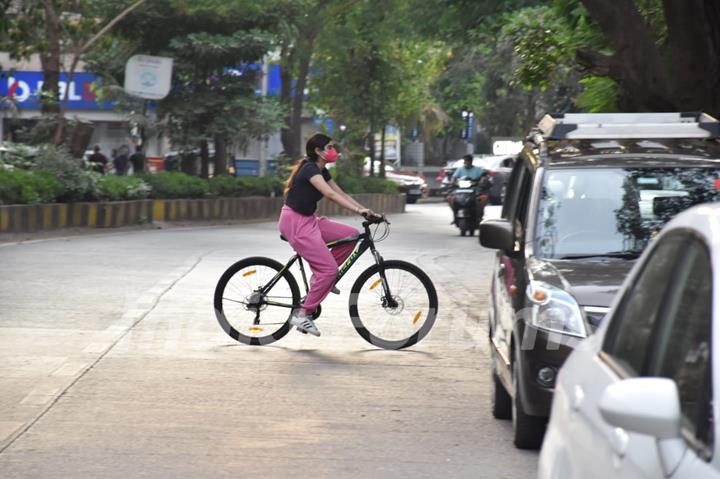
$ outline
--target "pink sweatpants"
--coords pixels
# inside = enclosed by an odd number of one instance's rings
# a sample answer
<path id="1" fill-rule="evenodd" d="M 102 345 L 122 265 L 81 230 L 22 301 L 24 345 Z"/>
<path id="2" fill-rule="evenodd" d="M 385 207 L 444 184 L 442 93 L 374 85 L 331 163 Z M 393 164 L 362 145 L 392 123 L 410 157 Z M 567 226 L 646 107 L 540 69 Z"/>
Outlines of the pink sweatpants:
<path id="1" fill-rule="evenodd" d="M 313 312 L 331 291 L 338 271 L 338 266 L 343 263 L 352 252 L 355 246 L 354 242 L 337 246 L 329 250 L 325 243 L 359 235 L 358 230 L 350 226 L 330 220 L 324 217 L 301 215 L 288 206 L 283 206 L 279 221 L 279 230 L 297 253 L 310 264 L 313 274 L 311 280 L 308 294 L 302 306 L 307 312 Z"/>

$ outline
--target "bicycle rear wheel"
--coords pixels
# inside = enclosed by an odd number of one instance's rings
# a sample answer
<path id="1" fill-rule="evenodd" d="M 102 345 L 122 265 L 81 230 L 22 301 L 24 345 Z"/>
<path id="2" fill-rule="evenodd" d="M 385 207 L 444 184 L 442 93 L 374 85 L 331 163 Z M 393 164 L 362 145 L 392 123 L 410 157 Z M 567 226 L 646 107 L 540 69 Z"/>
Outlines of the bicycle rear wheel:
<path id="1" fill-rule="evenodd" d="M 299 304 L 300 294 L 296 280 L 289 271 L 285 271 L 270 291 L 262 293 L 261 289 L 271 281 L 285 266 L 271 258 L 259 257 L 251 257 L 239 261 L 226 270 L 219 280 L 215 290 L 214 301 L 216 318 L 224 331 L 235 340 L 250 345 L 266 345 L 278 340 L 287 334 L 290 328 L 289 319 L 292 313 L 292 308 L 266 304 L 272 302 L 290 305 Z"/>
<path id="2" fill-rule="evenodd" d="M 421 269 L 414 265 L 403 261 L 391 260 L 379 265 L 373 265 L 361 273 L 351 289 L 349 308 L 353 326 L 363 339 L 376 346 L 386 349 L 401 349 L 414 345 L 425 337 L 433 327 L 436 318 L 438 307 L 437 293 L 431 280 Z M 386 297 L 385 289 L 382 283 L 381 273 L 385 274 L 391 298 Z"/>

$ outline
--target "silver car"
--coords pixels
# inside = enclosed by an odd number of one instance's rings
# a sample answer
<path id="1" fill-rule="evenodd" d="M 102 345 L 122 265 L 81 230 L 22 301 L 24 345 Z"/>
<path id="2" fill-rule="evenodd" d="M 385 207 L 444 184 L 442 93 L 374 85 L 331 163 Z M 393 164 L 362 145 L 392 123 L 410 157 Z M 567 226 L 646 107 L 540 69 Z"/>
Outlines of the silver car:
<path id="1" fill-rule="evenodd" d="M 674 218 L 651 243 L 626 279 L 611 307 L 611 311 L 596 333 L 580 343 L 564 364 L 556 384 L 550 421 L 541 451 L 538 477 L 542 479 L 590 478 L 720 478 L 720 421 L 720 409 L 714 395 L 720 388 L 720 357 L 716 352 L 720 343 L 720 310 L 715 303 L 720 296 L 720 281 L 715 281 L 715 273 L 720 274 L 720 203 L 706 203 L 691 208 Z M 720 188 L 719 180 L 715 180 L 715 187 Z"/>

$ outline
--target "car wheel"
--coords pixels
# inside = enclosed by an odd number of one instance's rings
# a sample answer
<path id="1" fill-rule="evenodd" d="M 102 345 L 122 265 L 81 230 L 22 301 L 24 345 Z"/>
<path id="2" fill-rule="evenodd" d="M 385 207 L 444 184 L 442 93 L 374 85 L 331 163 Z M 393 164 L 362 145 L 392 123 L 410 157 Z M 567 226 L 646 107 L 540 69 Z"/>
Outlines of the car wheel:
<path id="1" fill-rule="evenodd" d="M 518 384 L 518 373 L 517 360 L 513 364 L 513 386 L 515 394 L 512 403 L 512 419 L 514 434 L 514 443 L 517 448 L 522 449 L 539 449 L 542 444 L 546 426 L 547 418 L 527 415 L 524 411 L 522 407 L 521 391 Z"/>
<path id="2" fill-rule="evenodd" d="M 512 400 L 493 368 L 492 375 L 492 387 L 493 389 L 491 394 L 492 408 L 492 414 L 495 419 L 508 420 L 512 418 Z"/>

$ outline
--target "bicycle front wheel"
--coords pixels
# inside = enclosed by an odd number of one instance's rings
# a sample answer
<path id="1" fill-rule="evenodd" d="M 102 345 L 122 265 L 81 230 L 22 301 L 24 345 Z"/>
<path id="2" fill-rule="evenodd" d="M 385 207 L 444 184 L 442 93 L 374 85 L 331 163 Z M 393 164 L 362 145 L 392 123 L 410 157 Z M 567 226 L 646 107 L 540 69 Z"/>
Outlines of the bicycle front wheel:
<path id="1" fill-rule="evenodd" d="M 403 261 L 391 260 L 379 265 L 373 265 L 361 273 L 351 289 L 349 308 L 353 326 L 363 339 L 376 346 L 386 349 L 401 349 L 414 345 L 425 337 L 433 327 L 436 318 L 438 307 L 437 293 L 431 280 L 421 269 L 414 265 Z"/>
<path id="2" fill-rule="evenodd" d="M 240 342 L 251 345 L 265 345 L 278 340 L 287 334 L 290 328 L 289 319 L 292 312 L 291 306 L 299 304 L 300 294 L 296 280 L 289 271 L 285 271 L 269 291 L 261 291 L 285 268 L 282 264 L 270 258 L 258 257 L 250 257 L 242 260 L 232 265 L 221 277 L 216 287 L 214 301 L 216 317 L 222 328 L 229 336 Z"/>

